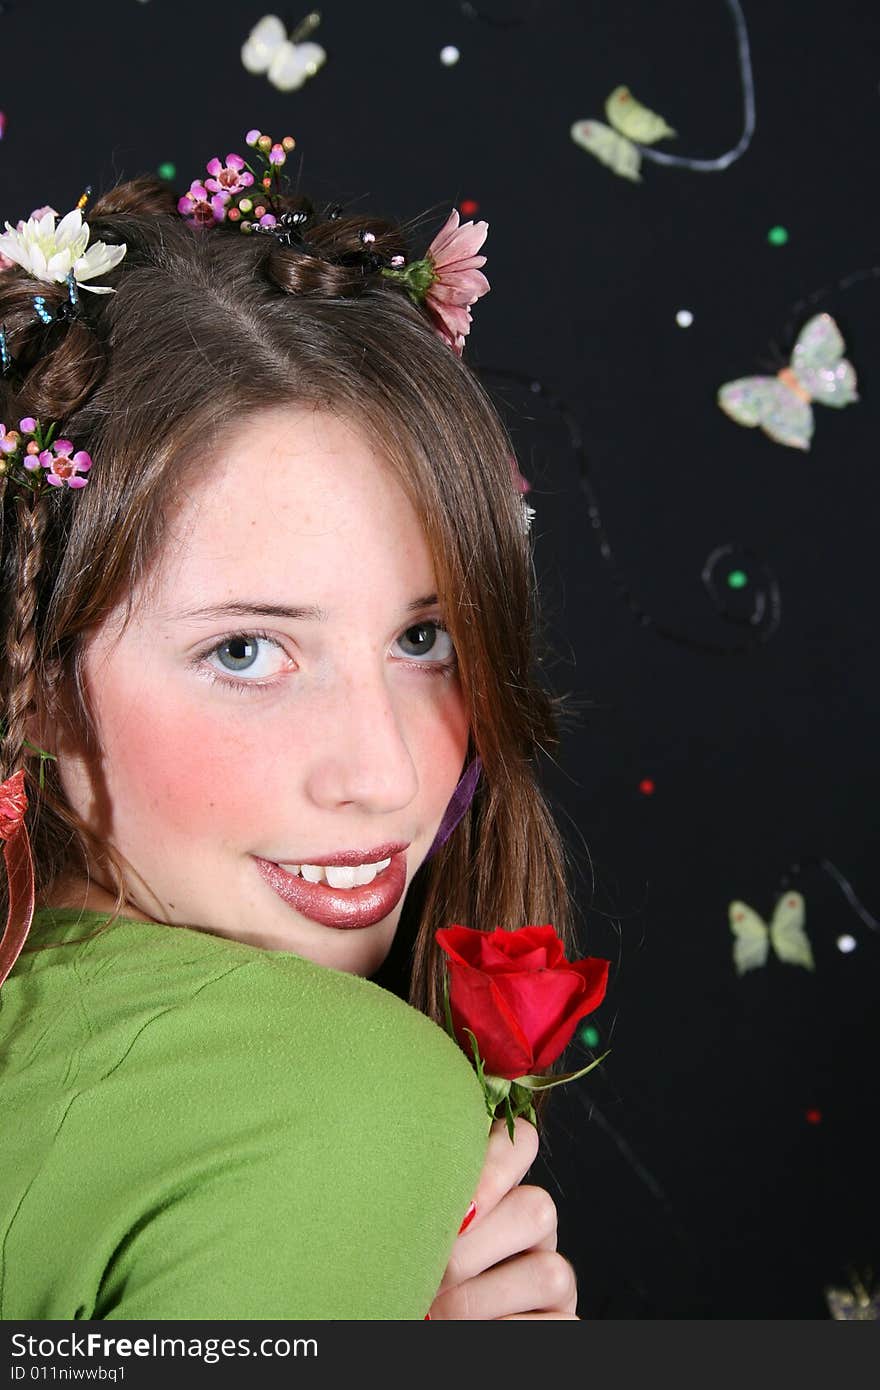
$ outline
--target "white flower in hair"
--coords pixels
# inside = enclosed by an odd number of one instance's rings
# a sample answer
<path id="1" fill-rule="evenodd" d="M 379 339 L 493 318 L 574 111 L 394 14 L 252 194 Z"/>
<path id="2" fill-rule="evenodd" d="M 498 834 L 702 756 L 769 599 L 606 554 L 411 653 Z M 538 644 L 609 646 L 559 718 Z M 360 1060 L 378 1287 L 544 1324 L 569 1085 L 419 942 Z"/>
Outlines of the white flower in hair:
<path id="1" fill-rule="evenodd" d="M 83 223 L 81 210 L 75 209 L 65 215 L 56 227 L 56 213 L 50 208 L 40 216 L 34 216 L 14 228 L 7 220 L 5 233 L 0 235 L 0 252 L 37 279 L 51 283 L 64 283 L 72 269 L 77 283 L 93 293 L 104 294 L 113 293 L 112 288 L 84 283 L 116 267 L 127 252 L 126 244 L 112 246 L 100 241 L 87 248 L 91 229 Z"/>

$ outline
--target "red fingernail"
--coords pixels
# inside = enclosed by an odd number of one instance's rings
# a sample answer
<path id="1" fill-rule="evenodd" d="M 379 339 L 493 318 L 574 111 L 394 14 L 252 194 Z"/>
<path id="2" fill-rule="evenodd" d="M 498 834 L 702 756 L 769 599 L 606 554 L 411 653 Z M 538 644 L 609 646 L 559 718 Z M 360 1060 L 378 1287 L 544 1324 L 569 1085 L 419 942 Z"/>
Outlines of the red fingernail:
<path id="1" fill-rule="evenodd" d="M 458 1235 L 465 1231 L 476 1215 L 476 1203 L 472 1200 L 469 1205 L 468 1209 L 459 1229 Z"/>

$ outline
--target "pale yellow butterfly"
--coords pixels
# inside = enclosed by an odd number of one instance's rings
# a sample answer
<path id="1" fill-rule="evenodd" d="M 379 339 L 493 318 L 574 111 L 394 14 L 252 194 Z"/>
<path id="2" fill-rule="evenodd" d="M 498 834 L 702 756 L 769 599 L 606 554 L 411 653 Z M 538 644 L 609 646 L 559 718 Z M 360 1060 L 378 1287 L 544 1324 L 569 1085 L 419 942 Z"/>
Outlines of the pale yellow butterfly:
<path id="1" fill-rule="evenodd" d="M 676 133 L 663 118 L 650 110 L 634 98 L 626 86 L 618 86 L 606 99 L 605 108 L 611 127 L 595 119 L 579 120 L 572 125 L 570 133 L 573 140 L 620 176 L 637 182 L 641 181 L 640 169 L 641 156 L 636 143 L 649 144 Z"/>
<path id="2" fill-rule="evenodd" d="M 729 923 L 734 936 L 733 959 L 737 972 L 740 976 L 749 970 L 766 965 L 770 945 L 781 961 L 814 970 L 814 962 L 810 943 L 804 930 L 805 904 L 801 893 L 789 892 L 782 896 L 776 906 L 769 927 L 756 911 L 740 900 L 729 903 Z"/>
<path id="3" fill-rule="evenodd" d="M 624 136 L 640 144 L 653 144 L 659 139 L 676 136 L 676 131 L 668 125 L 664 118 L 653 112 L 633 97 L 628 87 L 620 85 L 607 98 L 605 105 L 605 112 L 612 126 Z"/>

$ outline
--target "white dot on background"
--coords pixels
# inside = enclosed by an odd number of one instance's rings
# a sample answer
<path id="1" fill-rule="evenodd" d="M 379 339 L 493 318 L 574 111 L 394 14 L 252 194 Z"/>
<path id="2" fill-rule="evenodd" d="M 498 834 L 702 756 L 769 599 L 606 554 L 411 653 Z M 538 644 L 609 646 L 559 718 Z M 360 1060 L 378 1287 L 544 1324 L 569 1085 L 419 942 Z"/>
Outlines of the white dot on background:
<path id="1" fill-rule="evenodd" d="M 844 934 L 837 938 L 837 946 L 840 951 L 844 953 L 850 953 L 855 949 L 857 944 L 855 938 L 849 934 Z"/>
<path id="2" fill-rule="evenodd" d="M 453 45 L 447 45 L 440 51 L 440 59 L 443 64 L 447 66 L 451 66 L 458 62 L 460 55 L 458 48 Z"/>
<path id="3" fill-rule="evenodd" d="M 680 309 L 676 314 L 676 323 L 681 327 L 689 327 L 693 323 L 694 317 L 693 313 L 689 310 L 685 309 Z"/>

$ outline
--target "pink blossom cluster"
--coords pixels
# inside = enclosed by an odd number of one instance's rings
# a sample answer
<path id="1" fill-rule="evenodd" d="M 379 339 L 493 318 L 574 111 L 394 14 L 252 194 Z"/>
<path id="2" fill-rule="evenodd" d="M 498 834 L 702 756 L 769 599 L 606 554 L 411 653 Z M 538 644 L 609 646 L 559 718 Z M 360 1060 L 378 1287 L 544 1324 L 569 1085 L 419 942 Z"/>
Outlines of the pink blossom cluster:
<path id="1" fill-rule="evenodd" d="M 50 447 L 42 448 L 35 437 L 40 429 L 34 417 L 24 417 L 19 422 L 18 430 L 7 430 L 4 423 L 0 423 L 0 457 L 5 458 L 19 451 L 22 446 L 22 436 L 32 436 L 24 447 L 23 466 L 27 471 L 34 472 L 41 468 L 45 470 L 46 482 L 55 487 L 68 487 L 72 489 L 81 489 L 87 485 L 88 479 L 84 475 L 92 466 L 92 459 L 85 450 L 76 450 L 73 443 L 66 439 L 58 439 Z"/>

